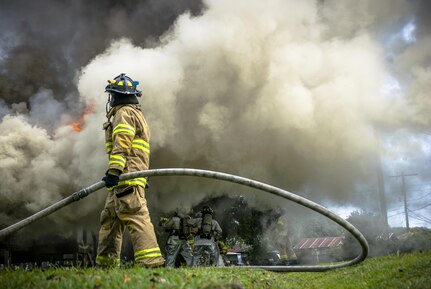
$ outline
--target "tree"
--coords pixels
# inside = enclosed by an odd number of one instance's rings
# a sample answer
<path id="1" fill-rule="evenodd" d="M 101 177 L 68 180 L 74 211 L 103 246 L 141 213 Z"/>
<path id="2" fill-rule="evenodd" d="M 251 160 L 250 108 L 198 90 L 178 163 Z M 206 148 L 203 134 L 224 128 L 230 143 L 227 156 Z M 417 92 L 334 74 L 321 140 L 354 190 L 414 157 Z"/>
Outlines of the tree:
<path id="1" fill-rule="evenodd" d="M 346 220 L 354 226 L 363 234 L 369 245 L 369 256 L 375 256 L 384 255 L 388 253 L 390 248 L 383 239 L 379 237 L 386 233 L 387 228 L 383 222 L 381 216 L 377 214 L 363 210 L 357 211 L 352 212 Z M 344 246 L 343 247 L 343 254 L 345 258 L 352 258 L 359 254 L 360 250 L 360 246 L 351 234 L 348 234 L 346 237 Z"/>

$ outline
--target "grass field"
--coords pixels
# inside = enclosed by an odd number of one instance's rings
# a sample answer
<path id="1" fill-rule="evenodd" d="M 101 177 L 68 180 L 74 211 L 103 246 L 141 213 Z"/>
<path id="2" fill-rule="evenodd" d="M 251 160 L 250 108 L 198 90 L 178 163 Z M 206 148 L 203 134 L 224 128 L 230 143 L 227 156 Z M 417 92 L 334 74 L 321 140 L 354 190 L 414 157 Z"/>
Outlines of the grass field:
<path id="1" fill-rule="evenodd" d="M 22 270 L 0 270 L 0 288 L 29 288 L 33 289 L 40 288 L 88 288 L 92 289 L 115 288 L 185 288 L 228 289 L 294 288 L 431 288 L 431 251 L 403 255 L 368 259 L 356 266 L 319 273 L 278 273 L 255 269 L 235 268 L 188 268 L 174 269 L 162 268 L 154 269 L 130 268 L 105 270 L 99 269 L 59 268 L 55 269 L 26 271 Z"/>

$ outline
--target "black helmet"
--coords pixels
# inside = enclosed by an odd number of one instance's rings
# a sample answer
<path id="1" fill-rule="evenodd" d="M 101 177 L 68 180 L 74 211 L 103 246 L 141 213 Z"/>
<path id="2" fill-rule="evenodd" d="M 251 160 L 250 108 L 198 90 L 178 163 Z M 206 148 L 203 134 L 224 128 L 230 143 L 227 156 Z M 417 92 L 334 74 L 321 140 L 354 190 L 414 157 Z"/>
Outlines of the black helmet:
<path id="1" fill-rule="evenodd" d="M 109 84 L 105 87 L 105 91 L 107 92 L 120 94 L 133 95 L 140 97 L 142 95 L 141 91 L 137 90 L 137 86 L 139 83 L 138 81 L 134 81 L 129 77 L 124 74 L 126 73 L 122 73 L 118 76 L 114 78 L 116 79 L 112 80 L 108 80 Z"/>
<path id="2" fill-rule="evenodd" d="M 204 206 L 201 210 L 202 215 L 209 214 L 213 215 L 214 212 L 213 211 L 211 208 L 212 207 L 206 206 Z"/>

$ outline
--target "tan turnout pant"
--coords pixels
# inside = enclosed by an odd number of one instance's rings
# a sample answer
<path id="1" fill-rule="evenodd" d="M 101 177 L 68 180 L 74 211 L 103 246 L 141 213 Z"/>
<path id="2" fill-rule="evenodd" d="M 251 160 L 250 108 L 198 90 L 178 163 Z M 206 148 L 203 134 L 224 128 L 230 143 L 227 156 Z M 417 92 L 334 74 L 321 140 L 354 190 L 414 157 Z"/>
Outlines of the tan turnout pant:
<path id="1" fill-rule="evenodd" d="M 289 238 L 287 234 L 281 234 L 278 238 L 278 245 L 280 256 L 281 261 L 296 261 L 297 257 L 293 249 L 293 247 Z"/>
<path id="2" fill-rule="evenodd" d="M 126 227 L 130 233 L 134 251 L 134 256 L 136 264 L 150 267 L 163 265 L 164 261 L 159 248 L 153 226 L 150 217 L 145 196 L 145 192 L 143 188 L 139 186 L 134 186 L 121 191 L 115 189 L 112 191 L 108 191 L 105 206 L 100 215 L 100 219 L 101 227 L 99 233 L 99 239 L 96 262 L 97 266 L 106 267 L 119 266 L 123 233 Z"/>

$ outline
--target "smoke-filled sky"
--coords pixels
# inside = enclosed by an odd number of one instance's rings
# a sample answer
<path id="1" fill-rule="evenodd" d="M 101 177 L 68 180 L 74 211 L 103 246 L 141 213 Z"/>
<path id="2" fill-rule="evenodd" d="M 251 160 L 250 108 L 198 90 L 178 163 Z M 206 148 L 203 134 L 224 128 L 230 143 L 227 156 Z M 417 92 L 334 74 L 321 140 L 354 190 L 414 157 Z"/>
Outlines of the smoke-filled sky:
<path id="1" fill-rule="evenodd" d="M 105 120 L 106 86 L 108 80 L 123 72 L 139 82 L 143 95 L 140 101 L 151 130 L 151 168 L 186 167 L 221 171 L 255 179 L 283 188 L 340 211 L 350 208 L 379 212 L 377 168 L 381 160 L 391 225 L 403 226 L 400 178 L 390 177 L 402 174 L 418 174 L 405 178 L 411 212 L 411 225 L 431 226 L 431 213 L 420 207 L 431 203 L 431 96 L 431 24 L 428 16 L 431 6 L 429 1 L 410 0 L 360 1 L 311 0 L 171 1 L 0 1 L 0 225 L 5 226 L 101 179 L 107 167 L 102 124 Z M 206 196 L 245 191 L 237 186 L 193 178 L 170 177 L 151 180 L 148 198 L 163 212 L 181 204 L 185 206 L 196 204 Z M 71 209 L 60 211 L 55 221 L 73 222 L 99 213 L 103 204 L 104 194 L 100 192 Z M 279 199 L 253 191 L 250 196 L 255 206 L 270 207 L 279 203 Z M 75 132 L 70 124 L 75 121 L 81 122 L 81 132 Z"/>

